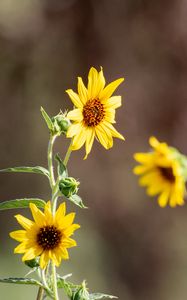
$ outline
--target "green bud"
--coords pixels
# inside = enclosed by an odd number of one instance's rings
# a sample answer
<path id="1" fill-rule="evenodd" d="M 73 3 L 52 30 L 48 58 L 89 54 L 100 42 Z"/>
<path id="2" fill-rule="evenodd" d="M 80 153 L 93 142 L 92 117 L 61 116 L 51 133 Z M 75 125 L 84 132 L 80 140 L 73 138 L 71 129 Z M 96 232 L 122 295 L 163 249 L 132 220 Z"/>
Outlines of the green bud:
<path id="1" fill-rule="evenodd" d="M 52 120 L 54 128 L 55 133 L 64 134 L 66 133 L 70 125 L 70 122 L 68 118 L 67 120 L 66 113 L 65 114 L 59 113 L 58 115 L 53 117 Z"/>
<path id="2" fill-rule="evenodd" d="M 78 187 L 80 183 L 77 181 L 72 177 L 65 177 L 67 178 L 62 178 L 59 183 L 59 189 L 63 195 L 67 197 L 68 198 L 75 194 L 77 194 L 78 190 Z"/>
<path id="3" fill-rule="evenodd" d="M 78 289 L 79 290 L 75 292 L 72 297 L 71 300 L 88 300 L 90 299 L 88 290 L 87 290 L 85 281 L 83 281 L 82 286 Z"/>
<path id="4" fill-rule="evenodd" d="M 39 267 L 39 258 L 35 258 L 31 260 L 26 260 L 25 263 L 28 267 L 32 268 L 36 268 Z"/>

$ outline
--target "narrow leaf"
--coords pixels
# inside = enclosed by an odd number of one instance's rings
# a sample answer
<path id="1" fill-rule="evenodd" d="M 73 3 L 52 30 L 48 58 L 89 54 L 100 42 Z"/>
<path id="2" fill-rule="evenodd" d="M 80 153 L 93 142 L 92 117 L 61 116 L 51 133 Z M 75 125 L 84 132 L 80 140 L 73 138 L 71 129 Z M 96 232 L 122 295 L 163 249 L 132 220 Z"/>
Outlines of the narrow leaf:
<path id="1" fill-rule="evenodd" d="M 43 117 L 47 125 L 49 130 L 52 131 L 53 131 L 54 128 L 53 123 L 51 119 L 44 109 L 43 108 L 42 106 L 41 109 L 40 108 Z"/>
<path id="2" fill-rule="evenodd" d="M 22 198 L 24 199 L 19 199 L 11 200 L 3 202 L 0 203 L 0 210 L 14 209 L 21 208 L 28 208 L 30 203 L 34 203 L 37 207 L 41 208 L 45 208 L 44 207 L 46 203 L 44 200 L 36 198 L 32 198 L 26 199 L 28 198 Z"/>
<path id="3" fill-rule="evenodd" d="M 118 297 L 110 295 L 99 293 L 93 293 L 89 294 L 89 300 L 93 300 L 104 299 L 114 299 L 118 298 Z"/>
<path id="4" fill-rule="evenodd" d="M 58 174 L 60 178 L 60 179 L 64 177 L 67 177 L 68 175 L 67 169 L 63 163 L 63 162 L 58 153 L 55 155 L 55 160 L 57 161 L 58 165 Z"/>
<path id="5" fill-rule="evenodd" d="M 73 195 L 69 198 L 66 198 L 75 204 L 76 205 L 82 208 L 87 208 L 83 203 L 83 202 L 80 196 L 79 196 L 75 194 Z"/>
<path id="6" fill-rule="evenodd" d="M 4 172 L 5 173 L 9 172 L 18 173 L 32 173 L 41 174 L 47 176 L 49 179 L 49 174 L 48 170 L 43 167 L 39 166 L 31 167 L 22 166 L 18 167 L 14 167 L 3 169 L 0 170 L 0 172 Z"/>
<path id="7" fill-rule="evenodd" d="M 7 283 L 20 284 L 33 285 L 37 285 L 43 287 L 43 285 L 38 281 L 34 279 L 28 278 L 7 278 L 5 279 L 0 279 L 0 282 L 3 283 Z"/>

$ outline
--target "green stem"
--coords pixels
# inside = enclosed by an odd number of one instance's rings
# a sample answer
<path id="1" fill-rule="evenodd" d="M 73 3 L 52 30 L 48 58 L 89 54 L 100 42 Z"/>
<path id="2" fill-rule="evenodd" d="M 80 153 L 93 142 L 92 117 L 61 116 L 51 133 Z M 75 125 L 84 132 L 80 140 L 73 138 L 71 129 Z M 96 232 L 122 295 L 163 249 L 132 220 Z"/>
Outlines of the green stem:
<path id="1" fill-rule="evenodd" d="M 55 135 L 50 135 L 50 137 L 48 147 L 48 166 L 50 179 L 50 183 L 52 190 L 54 186 L 55 185 L 55 181 L 53 167 L 53 147 L 55 140 L 57 136 Z"/>
<path id="2" fill-rule="evenodd" d="M 59 300 L 58 292 L 57 283 L 56 268 L 54 262 L 52 262 L 52 270 L 53 284 L 54 299 L 55 300 Z"/>
<path id="3" fill-rule="evenodd" d="M 70 157 L 72 150 L 71 146 L 72 148 L 72 139 L 71 142 L 65 156 L 63 163 L 65 167 L 66 167 Z"/>

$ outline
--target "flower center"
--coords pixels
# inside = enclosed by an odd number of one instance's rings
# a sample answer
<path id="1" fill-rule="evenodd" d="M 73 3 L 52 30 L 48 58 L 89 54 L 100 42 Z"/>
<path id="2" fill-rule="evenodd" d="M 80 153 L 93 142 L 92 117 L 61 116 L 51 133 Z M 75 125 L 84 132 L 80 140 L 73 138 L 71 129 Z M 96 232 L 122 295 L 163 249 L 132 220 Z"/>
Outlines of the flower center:
<path id="1" fill-rule="evenodd" d="M 58 246 L 58 245 L 60 242 L 62 237 L 62 233 L 54 226 L 46 226 L 42 228 L 41 227 L 39 232 L 37 235 L 37 242 L 44 250 L 48 250 L 53 249 Z"/>
<path id="2" fill-rule="evenodd" d="M 159 172 L 160 170 L 161 174 L 164 178 L 165 179 L 171 182 L 172 183 L 176 182 L 175 181 L 175 177 L 173 173 L 173 169 L 170 167 L 167 168 L 163 167 L 159 167 Z"/>
<path id="3" fill-rule="evenodd" d="M 83 113 L 84 121 L 87 126 L 89 126 L 93 127 L 98 125 L 103 119 L 105 114 L 103 104 L 97 99 L 92 99 L 94 100 L 89 100 L 86 104 L 83 109 Z"/>

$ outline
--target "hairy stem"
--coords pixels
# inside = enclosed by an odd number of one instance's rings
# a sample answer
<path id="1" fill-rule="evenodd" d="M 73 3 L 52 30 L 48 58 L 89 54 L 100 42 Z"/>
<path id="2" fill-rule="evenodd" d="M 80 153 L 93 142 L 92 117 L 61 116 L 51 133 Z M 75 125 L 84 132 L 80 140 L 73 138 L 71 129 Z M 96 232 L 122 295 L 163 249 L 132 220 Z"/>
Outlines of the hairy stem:
<path id="1" fill-rule="evenodd" d="M 72 150 L 72 139 L 71 142 L 65 156 L 63 163 L 65 167 L 66 167 L 70 157 Z"/>
<path id="2" fill-rule="evenodd" d="M 55 184 L 55 181 L 53 167 L 53 147 L 56 137 L 55 135 L 50 135 L 50 137 L 48 145 L 48 166 L 50 179 L 50 183 L 52 190 Z"/>
<path id="3" fill-rule="evenodd" d="M 36 300 L 43 300 L 44 294 L 44 290 L 41 286 L 38 291 L 37 297 Z"/>
<path id="4" fill-rule="evenodd" d="M 52 262 L 52 271 L 53 285 L 54 299 L 55 300 L 59 300 L 58 292 L 57 283 L 56 268 L 54 262 Z"/>

